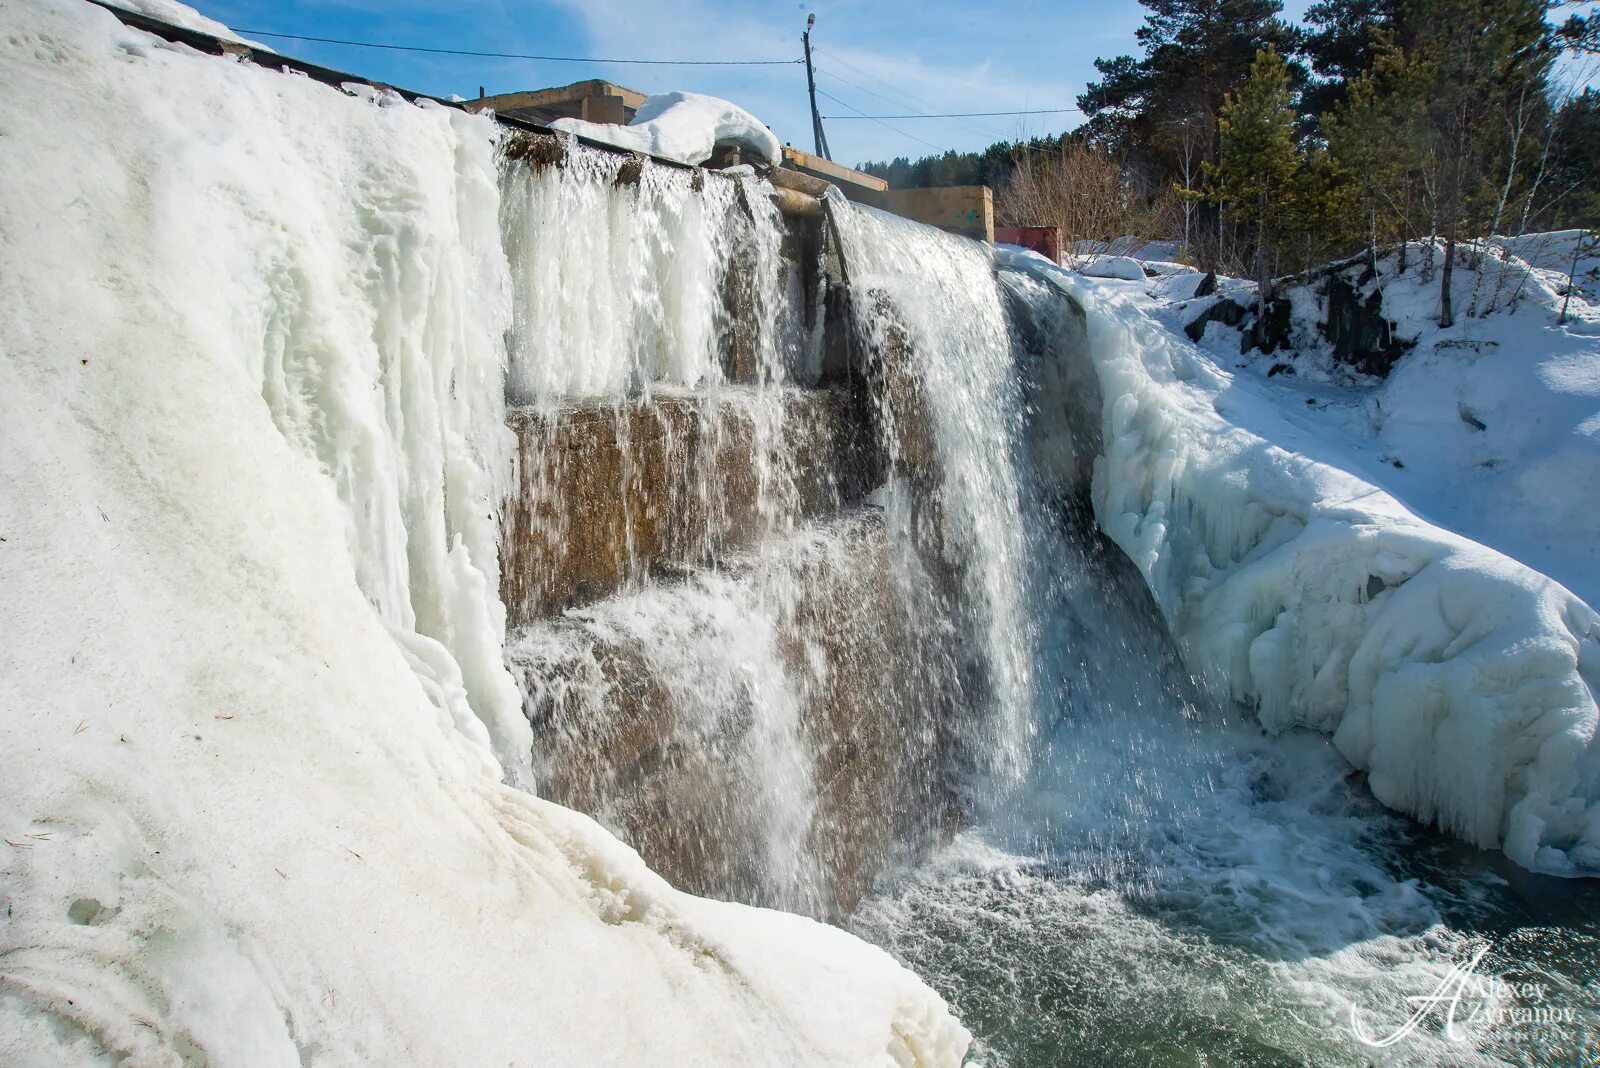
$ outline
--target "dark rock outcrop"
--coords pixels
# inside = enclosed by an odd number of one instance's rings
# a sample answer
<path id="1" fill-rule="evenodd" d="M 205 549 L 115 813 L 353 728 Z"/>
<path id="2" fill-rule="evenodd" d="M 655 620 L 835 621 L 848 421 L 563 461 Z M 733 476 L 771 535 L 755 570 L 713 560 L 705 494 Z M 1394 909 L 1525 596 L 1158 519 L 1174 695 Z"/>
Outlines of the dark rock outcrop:
<path id="1" fill-rule="evenodd" d="M 1394 323 L 1383 315 L 1382 291 L 1375 288 L 1363 298 L 1358 287 L 1338 272 L 1331 272 L 1326 276 L 1325 287 L 1327 313 L 1322 332 L 1332 346 L 1335 359 L 1366 374 L 1385 376 L 1410 346 L 1395 337 Z"/>

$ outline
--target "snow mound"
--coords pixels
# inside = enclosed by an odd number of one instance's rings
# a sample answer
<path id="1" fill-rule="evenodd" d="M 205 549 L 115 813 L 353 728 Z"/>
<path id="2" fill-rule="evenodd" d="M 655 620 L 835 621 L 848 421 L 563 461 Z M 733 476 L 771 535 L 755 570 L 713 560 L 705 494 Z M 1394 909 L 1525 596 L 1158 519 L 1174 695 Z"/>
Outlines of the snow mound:
<path id="1" fill-rule="evenodd" d="M 594 123 L 574 118 L 560 118 L 551 127 L 624 149 L 696 166 L 711 158 L 716 146 L 739 145 L 745 157 L 772 167 L 782 158 L 780 142 L 760 120 L 735 104 L 715 97 L 687 92 L 673 92 L 649 96 L 628 125 Z"/>
<path id="2" fill-rule="evenodd" d="M 1600 619 L 1564 587 L 1521 563 L 1417 517 L 1392 495 L 1337 465 L 1338 453 L 1300 435 L 1277 399 L 1254 391 L 1146 314 L 1138 296 L 1093 283 L 1032 256 L 1002 260 L 1041 275 L 1078 299 L 1088 313 L 1091 355 L 1103 389 L 1103 453 L 1094 466 L 1093 497 L 1098 522 L 1140 569 L 1191 665 L 1221 691 L 1254 708 L 1269 731 L 1301 726 L 1331 734 L 1340 753 L 1368 774 L 1371 791 L 1384 803 L 1484 847 L 1498 847 L 1523 867 L 1564 875 L 1600 874 L 1600 751 L 1595 693 L 1600 687 Z"/>
<path id="3" fill-rule="evenodd" d="M 510 459 L 503 419 L 504 336 L 511 318 L 492 122 L 451 109 L 348 95 L 303 79 L 159 45 L 78 0 L 27 0 L 0 7 L 0 260 L 27 267 L 0 275 L 0 675 L 0 1064 L 201 1063 L 217 1065 L 566 1063 L 956 1065 L 968 1040 L 941 1000 L 883 952 L 812 920 L 690 897 L 672 889 L 594 822 L 502 783 L 527 765 L 527 729 L 502 662 L 494 513 Z"/>
<path id="4" fill-rule="evenodd" d="M 1142 281 L 1147 277 L 1139 261 L 1127 256 L 1102 256 L 1081 264 L 1077 269 L 1087 277 Z"/>
<path id="5" fill-rule="evenodd" d="M 1600 304 L 1600 236 L 1594 229 L 1538 232 L 1515 237 L 1495 237 L 1490 244 L 1511 253 L 1542 275 L 1542 279 L 1558 294 L 1564 294 L 1570 277 L 1574 287 L 1574 297 L 1582 299 L 1591 305 Z"/>

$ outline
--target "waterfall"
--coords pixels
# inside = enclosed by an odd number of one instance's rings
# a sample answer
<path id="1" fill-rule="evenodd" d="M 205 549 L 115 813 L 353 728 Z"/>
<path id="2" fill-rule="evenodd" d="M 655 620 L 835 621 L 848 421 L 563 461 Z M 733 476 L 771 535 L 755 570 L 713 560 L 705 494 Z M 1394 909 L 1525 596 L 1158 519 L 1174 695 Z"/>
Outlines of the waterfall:
<path id="1" fill-rule="evenodd" d="M 337 89 L 254 60 L 171 45 L 76 0 L 0 4 L 0 261 L 0 437 L 9 465 L 0 486 L 5 915 L 0 931 L 0 1046 L 16 1060 L 241 1063 L 963 1063 L 972 1025 L 980 1064 L 1373 1063 L 1348 1021 L 1395 1024 L 1471 950 L 1492 945 L 1480 975 L 1549 981 L 1550 1007 L 1595 1015 L 1596 892 L 1545 884 L 1388 813 L 1320 735 L 1262 733 L 1260 717 L 1190 677 L 1150 592 L 1177 575 L 1200 598 L 1211 563 L 1251 548 L 1232 535 L 1272 517 L 1213 477 L 1202 539 L 1165 537 L 1182 458 L 1166 448 L 1185 399 L 1142 372 L 1145 345 L 1187 374 L 1204 362 L 1132 304 L 1052 268 L 829 198 L 823 214 L 780 215 L 764 180 L 605 154 L 352 82 Z M 1395 1056 L 1442 1065 L 1594 1059 L 1593 1032 L 1474 1032 L 1465 1045 L 1431 1028 Z M 1145 556 L 1179 545 L 1183 565 L 1151 584 L 1097 528 L 1090 498 Z M 1134 410 L 1148 439 L 1115 455 Z"/>
<path id="2" fill-rule="evenodd" d="M 1405 826 L 1378 807 L 1319 738 L 1266 739 L 1251 718 L 1190 676 L 1140 575 L 1096 528 L 1090 500 L 1106 408 L 1094 346 L 1106 333 L 1103 308 L 1081 304 L 1024 260 L 829 196 L 821 222 L 777 218 L 758 184 L 576 154 L 560 167 L 508 160 L 502 167 L 504 237 L 522 310 L 510 337 L 513 411 L 521 467 L 503 542 L 509 660 L 531 728 L 534 776 L 547 796 L 593 814 L 675 882 L 696 892 L 831 918 L 893 951 L 946 991 L 981 1036 L 980 1062 L 1001 1065 L 1158 1061 L 1197 1047 L 1228 1060 L 1362 1062 L 1340 1014 L 1433 985 L 1475 920 L 1428 888 Z M 1456 1051 L 1429 1037 L 1418 1055 L 1447 1062 Z M 1451 876 L 1473 901 L 1490 893 L 1475 878 Z M 1218 987 L 1249 991 L 1245 1001 L 1215 998 Z M 541 215 L 556 201 L 584 219 Z M 550 294 L 589 293 L 576 309 Z"/>
<path id="3" fill-rule="evenodd" d="M 990 253 L 983 246 L 869 209 L 849 207 L 834 198 L 830 214 L 842 238 L 855 330 L 881 367 L 881 421 L 891 479 L 926 482 L 918 503 L 920 521 L 930 527 L 926 550 L 959 575 L 958 613 L 977 658 L 968 666 L 984 678 L 972 691 L 984 703 L 968 753 L 989 774 L 1012 780 L 1024 772 L 1035 718 L 1033 667 L 1035 633 L 1027 598 L 1029 561 L 1038 524 L 1033 487 L 1020 463 L 1024 409 L 1008 321 Z"/>
<path id="4" fill-rule="evenodd" d="M 1030 469 L 1016 340 L 990 254 L 979 246 L 837 201 L 824 220 L 782 220 L 756 183 L 627 162 L 583 149 L 531 150 L 513 143 L 504 154 L 502 219 L 513 278 L 510 385 L 520 449 L 520 489 L 508 512 L 503 560 L 513 633 L 509 649 L 535 735 L 537 777 L 556 798 L 596 814 L 678 880 L 698 891 L 827 915 L 849 906 L 894 859 L 913 857 L 1025 774 L 1034 722 L 1035 606 L 1029 602 L 1033 561 L 1049 537 Z M 844 814 L 852 803 L 867 806 L 870 832 L 854 832 Z"/>

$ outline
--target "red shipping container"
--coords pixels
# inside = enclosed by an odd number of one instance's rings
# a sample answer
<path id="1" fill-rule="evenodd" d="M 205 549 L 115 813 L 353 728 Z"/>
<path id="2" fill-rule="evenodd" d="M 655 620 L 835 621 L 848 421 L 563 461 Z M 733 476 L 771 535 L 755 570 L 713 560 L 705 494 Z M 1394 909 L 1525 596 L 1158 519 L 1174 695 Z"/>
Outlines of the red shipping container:
<path id="1" fill-rule="evenodd" d="M 994 241 L 998 243 L 1017 245 L 1038 252 L 1055 263 L 1060 263 L 1061 249 L 1061 233 L 1058 227 L 1031 226 L 1017 227 L 1002 227 L 996 226 L 994 232 Z"/>

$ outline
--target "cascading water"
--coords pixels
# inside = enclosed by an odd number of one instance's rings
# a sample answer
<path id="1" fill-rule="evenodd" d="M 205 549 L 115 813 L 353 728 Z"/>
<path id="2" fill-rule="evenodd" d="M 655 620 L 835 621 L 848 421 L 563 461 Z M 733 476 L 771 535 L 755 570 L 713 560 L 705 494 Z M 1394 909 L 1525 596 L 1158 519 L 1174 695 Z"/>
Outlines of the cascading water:
<path id="1" fill-rule="evenodd" d="M 874 275 L 916 307 L 919 359 L 966 375 L 942 380 L 947 413 L 931 421 L 940 454 L 988 477 L 944 487 L 980 499 L 1010 525 L 1009 536 L 963 546 L 979 575 L 1006 575 L 1019 595 L 1005 639 L 1024 656 L 1033 701 L 1025 757 L 989 764 L 1022 776 L 970 784 L 972 825 L 926 865 L 889 882 L 850 919 L 852 929 L 889 947 L 947 994 L 980 1037 L 979 1064 L 1531 1063 L 1516 1028 L 1479 1029 L 1464 1043 L 1424 1028 L 1396 1054 L 1359 1044 L 1350 1022 L 1357 1011 L 1378 1036 L 1403 1024 L 1409 996 L 1431 991 L 1478 938 L 1500 938 L 1481 969 L 1540 976 L 1580 1014 L 1594 1011 L 1592 891 L 1565 892 L 1548 935 L 1504 937 L 1507 926 L 1538 913 L 1466 850 L 1421 834 L 1374 802 L 1321 737 L 1267 738 L 1186 675 L 1137 572 L 1093 531 L 1085 497 L 1101 402 L 1089 365 L 1081 314 L 1021 261 L 994 262 L 937 234 L 856 211 L 845 225 L 857 248 L 876 248 Z M 1562 1058 L 1593 1055 L 1592 1037 L 1571 1028 L 1553 1033 Z M 1003 334 L 975 339 L 967 330 L 973 320 L 994 327 L 996 303 L 1004 304 Z M 995 628 L 994 600 L 973 597 Z"/>
<path id="2" fill-rule="evenodd" d="M 879 420 L 893 492 L 907 492 L 904 479 L 932 478 L 923 491 L 909 489 L 931 534 L 923 549 L 959 573 L 959 611 L 985 685 L 970 687 L 974 695 L 988 691 L 963 755 L 997 778 L 1018 778 L 1025 768 L 1034 720 L 1034 615 L 1027 604 L 1026 568 L 1037 525 L 1032 487 L 1014 454 L 1022 445 L 1023 407 L 1002 299 L 988 254 L 980 246 L 883 213 L 849 207 L 833 196 L 829 211 L 841 238 L 855 326 L 863 346 L 881 364 Z"/>
<path id="3" fill-rule="evenodd" d="M 944 812 L 936 724 L 953 676 L 950 635 L 936 612 L 919 612 L 929 579 L 862 503 L 874 466 L 857 396 L 846 381 L 817 384 L 823 373 L 822 285 L 802 282 L 805 248 L 788 256 L 784 223 L 757 184 L 626 161 L 602 153 L 516 142 L 505 153 L 503 221 L 518 306 L 509 375 L 520 447 L 520 491 L 509 511 L 504 556 L 513 633 L 507 648 L 535 734 L 535 772 L 547 795 L 598 815 L 677 881 L 704 893 L 830 915 L 858 899 L 875 868 L 906 839 L 927 839 Z M 922 680 L 882 702 L 852 666 L 872 653 Z M 854 832 L 840 818 L 853 805 L 873 824 Z"/>
<path id="4" fill-rule="evenodd" d="M 836 918 L 895 952 L 938 986 L 980 1034 L 983 1064 L 1362 1063 L 1384 1057 L 1356 1043 L 1347 1019 L 1357 1009 L 1373 1020 L 1435 984 L 1465 946 L 1524 910 L 1481 865 L 1383 811 L 1321 738 L 1269 738 L 1186 675 L 1137 573 L 1094 531 L 1086 500 L 1102 408 L 1081 309 L 1015 259 L 830 197 L 824 242 L 840 268 L 806 282 L 829 259 L 778 217 L 757 186 L 567 148 L 557 157 L 511 148 L 502 172 L 502 228 L 513 275 L 510 386 L 521 471 L 503 548 L 512 632 L 506 648 L 534 734 L 534 774 L 545 794 L 595 814 L 680 884 L 700 892 Z M 1491 964 L 1582 980 L 1593 922 L 1562 919 L 1559 939 L 1501 940 Z M 1429 1031 L 1405 1047 L 1406 1059 L 1455 1064 L 1514 1059 L 1515 1042 L 1489 1034 L 1463 1046 Z"/>

